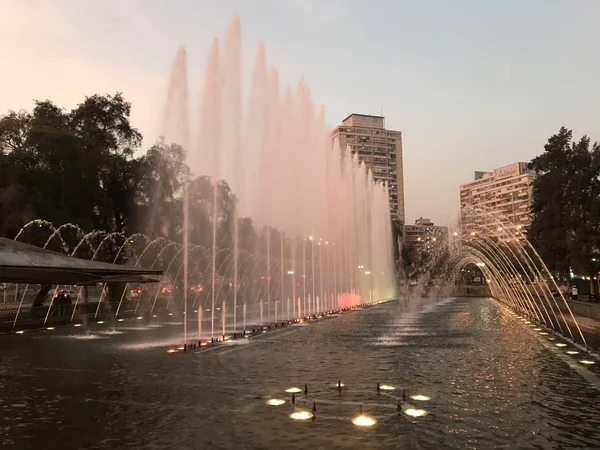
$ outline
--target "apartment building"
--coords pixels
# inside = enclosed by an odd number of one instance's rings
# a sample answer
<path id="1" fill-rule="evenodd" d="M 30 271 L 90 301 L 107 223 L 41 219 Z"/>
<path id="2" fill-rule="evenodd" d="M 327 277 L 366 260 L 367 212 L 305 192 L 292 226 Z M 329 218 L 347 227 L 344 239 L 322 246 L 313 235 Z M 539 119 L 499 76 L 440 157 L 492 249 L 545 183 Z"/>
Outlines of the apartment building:
<path id="1" fill-rule="evenodd" d="M 333 136 L 334 142 L 338 141 L 341 149 L 349 148 L 353 155 L 357 154 L 360 161 L 372 170 L 374 180 L 389 183 L 390 209 L 392 218 L 398 218 L 403 224 L 405 219 L 404 202 L 402 149 L 402 135 L 401 131 L 389 130 L 385 128 L 385 118 L 381 116 L 366 115 L 353 113 L 344 119 L 341 125 L 333 130 Z"/>
<path id="2" fill-rule="evenodd" d="M 527 231 L 531 223 L 532 182 L 535 174 L 528 168 L 528 162 L 517 162 L 494 170 L 490 172 L 476 171 L 474 180 L 460 185 L 460 200 L 462 228 L 470 233 L 484 232 L 491 233 L 499 237 L 523 236 Z M 502 224 L 508 224 L 511 229 L 507 229 Z"/>

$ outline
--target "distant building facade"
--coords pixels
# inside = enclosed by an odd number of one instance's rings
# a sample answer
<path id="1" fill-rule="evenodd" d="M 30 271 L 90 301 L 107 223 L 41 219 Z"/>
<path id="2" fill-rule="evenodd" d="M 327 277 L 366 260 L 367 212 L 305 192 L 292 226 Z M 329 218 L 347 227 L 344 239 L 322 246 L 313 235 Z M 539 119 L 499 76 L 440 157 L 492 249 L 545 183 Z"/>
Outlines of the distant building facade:
<path id="1" fill-rule="evenodd" d="M 448 228 L 445 226 L 436 226 L 430 219 L 420 218 L 412 225 L 405 225 L 404 230 L 404 245 L 413 246 L 417 248 L 421 248 L 428 251 L 432 250 L 434 246 L 446 245 L 448 241 Z"/>
<path id="2" fill-rule="evenodd" d="M 343 120 L 342 124 L 333 130 L 332 138 L 339 142 L 340 148 L 345 149 L 349 146 L 353 155 L 357 154 L 359 159 L 372 171 L 374 180 L 389 183 L 390 209 L 392 218 L 397 218 L 403 223 L 405 222 L 402 149 L 402 133 L 398 131 L 385 129 L 385 117 L 359 114 L 352 114 Z"/>
<path id="3" fill-rule="evenodd" d="M 488 172 L 476 171 L 474 180 L 460 185 L 460 200 L 462 228 L 470 233 L 485 232 L 492 232 L 499 238 L 516 236 L 521 237 L 525 235 L 531 224 L 531 213 L 532 183 L 535 175 L 528 167 L 528 163 L 518 162 Z M 499 225 L 498 221 L 503 223 L 508 222 L 513 224 L 516 230 L 505 230 L 503 226 Z M 485 215 L 478 211 L 485 210 Z"/>

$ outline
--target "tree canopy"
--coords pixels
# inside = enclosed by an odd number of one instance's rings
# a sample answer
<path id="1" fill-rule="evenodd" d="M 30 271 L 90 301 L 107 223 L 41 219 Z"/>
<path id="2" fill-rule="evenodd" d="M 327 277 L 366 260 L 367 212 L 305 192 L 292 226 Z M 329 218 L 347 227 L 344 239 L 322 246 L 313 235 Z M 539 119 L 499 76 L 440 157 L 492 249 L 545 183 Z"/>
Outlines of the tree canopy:
<path id="1" fill-rule="evenodd" d="M 599 257 L 600 245 L 600 144 L 592 143 L 587 135 L 574 142 L 572 130 L 562 127 L 558 133 L 549 138 L 543 153 L 531 161 L 530 166 L 536 173 L 533 185 L 532 214 L 533 218 L 529 238 L 549 268 L 561 277 L 567 276 L 569 269 L 581 274 L 593 277 L 600 268 Z"/>
<path id="2" fill-rule="evenodd" d="M 130 123 L 131 105 L 119 94 L 88 97 L 70 112 L 49 101 L 37 101 L 32 111 L 10 112 L 0 117 L 0 235 L 13 238 L 24 224 L 34 219 L 44 219 L 55 224 L 75 223 L 85 231 L 102 230 L 107 232 L 142 233 L 155 237 L 163 236 L 172 240 L 179 240 L 182 227 L 182 198 L 183 184 L 188 172 L 184 148 L 161 138 L 144 153 L 140 152 L 143 137 Z M 227 183 L 221 179 L 215 183 L 208 176 L 190 179 L 189 191 L 190 205 L 190 242 L 207 246 L 212 245 L 213 198 L 216 187 L 218 204 L 216 220 L 218 227 L 218 246 L 231 248 L 235 205 L 237 200 Z M 240 228 L 242 233 L 254 235 L 251 219 L 245 219 Z M 241 235 L 243 245 L 249 245 L 253 238 Z"/>

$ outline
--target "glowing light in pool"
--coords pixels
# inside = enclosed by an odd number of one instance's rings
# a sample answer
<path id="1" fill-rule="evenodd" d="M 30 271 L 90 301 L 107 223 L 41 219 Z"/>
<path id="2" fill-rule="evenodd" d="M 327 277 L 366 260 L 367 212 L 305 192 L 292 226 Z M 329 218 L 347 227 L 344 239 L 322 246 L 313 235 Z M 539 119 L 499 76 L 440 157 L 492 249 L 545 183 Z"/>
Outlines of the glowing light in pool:
<path id="1" fill-rule="evenodd" d="M 23 334 L 24 332 L 24 330 L 20 330 L 15 332 L 17 333 L 15 334 Z"/>
<path id="2" fill-rule="evenodd" d="M 77 327 L 81 327 L 81 324 L 75 324 L 72 326 Z"/>
<path id="3" fill-rule="evenodd" d="M 172 316 L 174 314 L 172 313 L 168 313 L 169 316 Z"/>
<path id="4" fill-rule="evenodd" d="M 54 327 L 47 327 L 46 330 L 53 330 L 56 328 Z"/>
<path id="5" fill-rule="evenodd" d="M 156 314 L 151 317 L 155 318 L 157 317 L 157 316 Z"/>
<path id="6" fill-rule="evenodd" d="M 534 331 L 542 331 L 542 328 L 541 328 L 537 327 L 539 328 L 534 328 Z"/>
<path id="7" fill-rule="evenodd" d="M 177 349 L 169 349 L 168 348 L 167 353 L 176 353 L 177 351 Z"/>
<path id="8" fill-rule="evenodd" d="M 556 343 L 555 345 L 558 347 L 564 347 L 568 344 L 560 343 Z"/>
<path id="9" fill-rule="evenodd" d="M 567 354 L 572 355 L 576 355 L 580 353 L 577 351 L 570 350 L 566 352 Z"/>
<path id="10" fill-rule="evenodd" d="M 386 391 L 391 391 L 396 389 L 392 386 L 383 384 L 384 385 L 380 385 L 380 389 Z"/>
<path id="11" fill-rule="evenodd" d="M 336 388 L 338 387 L 338 383 L 334 383 L 332 386 Z M 339 386 L 341 387 L 345 387 L 345 384 L 344 383 L 340 383 Z"/>
<path id="12" fill-rule="evenodd" d="M 538 334 L 543 335 L 548 335 L 548 333 L 546 332 L 541 332 Z"/>
<path id="13" fill-rule="evenodd" d="M 98 321 L 97 324 L 102 324 L 105 322 L 103 321 Z"/>
<path id="14" fill-rule="evenodd" d="M 421 409 L 408 408 L 403 412 L 407 415 L 413 417 L 422 417 L 428 414 L 429 413 L 425 410 Z"/>
<path id="15" fill-rule="evenodd" d="M 306 411 L 296 411 L 291 414 L 290 417 L 291 418 L 295 420 L 307 420 L 312 418 L 313 416 L 312 412 Z"/>
<path id="16" fill-rule="evenodd" d="M 579 362 L 586 365 L 590 365 L 595 364 L 595 362 L 590 360 L 580 360 Z"/>
<path id="17" fill-rule="evenodd" d="M 298 388 L 296 387 L 292 387 L 285 390 L 286 393 L 298 393 L 302 391 Z"/>
<path id="18" fill-rule="evenodd" d="M 136 317 L 137 320 L 140 320 L 144 318 L 141 316 Z"/>
<path id="19" fill-rule="evenodd" d="M 413 395 L 412 394 L 411 399 L 419 401 L 429 401 L 431 398 L 427 396 L 423 395 Z"/>
<path id="20" fill-rule="evenodd" d="M 121 318 L 122 319 L 118 319 L 118 322 L 122 322 L 125 320 Z"/>
<path id="21" fill-rule="evenodd" d="M 531 322 L 527 320 L 524 320 L 525 325 L 526 324 L 530 324 Z"/>
<path id="22" fill-rule="evenodd" d="M 275 406 L 279 406 L 285 403 L 285 401 L 281 399 L 270 399 L 265 403 L 268 405 Z"/>
<path id="23" fill-rule="evenodd" d="M 376 420 L 369 416 L 362 414 L 358 416 L 357 416 L 352 419 L 352 423 L 355 425 L 363 427 L 368 427 L 373 426 L 376 422 Z"/>

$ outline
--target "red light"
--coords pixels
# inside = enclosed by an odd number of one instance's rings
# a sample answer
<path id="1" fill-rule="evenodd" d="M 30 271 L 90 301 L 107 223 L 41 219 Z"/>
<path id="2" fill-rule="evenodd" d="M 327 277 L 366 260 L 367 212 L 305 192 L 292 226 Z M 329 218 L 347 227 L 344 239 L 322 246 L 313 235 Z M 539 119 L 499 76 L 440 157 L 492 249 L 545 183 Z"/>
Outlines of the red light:
<path id="1" fill-rule="evenodd" d="M 231 283 L 230 281 L 229 286 L 232 287 L 233 285 L 232 281 Z"/>
<path id="2" fill-rule="evenodd" d="M 266 278 L 267 281 L 270 281 L 271 280 L 271 276 L 269 275 L 267 275 Z"/>

